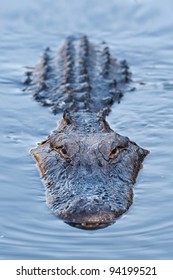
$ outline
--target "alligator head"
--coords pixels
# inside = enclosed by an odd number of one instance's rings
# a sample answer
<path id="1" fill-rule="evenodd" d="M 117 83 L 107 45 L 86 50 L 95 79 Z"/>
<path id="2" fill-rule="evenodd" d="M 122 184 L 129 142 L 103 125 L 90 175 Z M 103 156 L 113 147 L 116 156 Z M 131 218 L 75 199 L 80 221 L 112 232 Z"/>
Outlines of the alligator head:
<path id="1" fill-rule="evenodd" d="M 47 204 L 55 214 L 71 225 L 86 229 L 94 229 L 107 226 L 113 223 L 115 219 L 125 212 L 131 206 L 133 199 L 133 192 L 132 187 L 135 182 L 138 172 L 142 165 L 142 161 L 149 151 L 143 149 L 126 137 L 119 135 L 111 129 L 105 119 L 90 113 L 88 114 L 83 112 L 81 117 L 81 113 L 65 114 L 63 119 L 60 123 L 58 129 L 53 132 L 48 138 L 31 151 L 36 160 L 46 187 Z"/>

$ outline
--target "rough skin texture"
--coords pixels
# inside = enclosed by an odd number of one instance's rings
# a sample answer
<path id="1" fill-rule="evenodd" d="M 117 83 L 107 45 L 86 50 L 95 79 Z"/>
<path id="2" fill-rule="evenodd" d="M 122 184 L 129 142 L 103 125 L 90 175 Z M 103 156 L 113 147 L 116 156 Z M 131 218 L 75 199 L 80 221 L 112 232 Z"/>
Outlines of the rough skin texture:
<path id="1" fill-rule="evenodd" d="M 110 225 L 129 208 L 133 200 L 133 191 L 132 187 L 136 180 L 137 175 L 142 165 L 142 161 L 149 152 L 140 147 L 135 143 L 113 131 L 105 120 L 105 116 L 109 113 L 111 105 L 122 97 L 122 92 L 130 81 L 130 73 L 126 61 L 119 63 L 110 55 L 109 49 L 103 42 L 99 48 L 89 42 L 87 36 L 79 38 L 69 37 L 59 52 L 54 54 L 47 48 L 44 54 L 41 63 L 34 68 L 32 72 L 27 72 L 27 77 L 25 82 L 27 90 L 31 91 L 35 99 L 43 105 L 50 105 L 54 113 L 64 111 L 63 118 L 59 123 L 58 128 L 44 141 L 31 151 L 36 161 L 46 188 L 47 203 L 52 211 L 70 225 L 86 229 L 94 229 Z"/>

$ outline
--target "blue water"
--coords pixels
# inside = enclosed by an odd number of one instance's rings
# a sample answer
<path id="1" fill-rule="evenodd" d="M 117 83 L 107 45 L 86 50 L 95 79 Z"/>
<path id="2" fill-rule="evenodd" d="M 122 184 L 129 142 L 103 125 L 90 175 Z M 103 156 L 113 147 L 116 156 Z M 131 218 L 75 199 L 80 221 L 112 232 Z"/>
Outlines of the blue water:
<path id="1" fill-rule="evenodd" d="M 131 0 L 123 1 L 85 0 L 81 1 L 47 0 L 40 1 L 28 0 L 1 0 L 0 19 L 1 38 L 0 43 L 0 117 L 1 121 L 0 140 L 0 259 L 173 259 L 173 171 L 173 67 L 173 19 L 172 15 L 173 5 L 172 0 Z M 35 164 L 29 153 L 30 147 L 35 147 L 36 143 L 46 138 L 55 127 L 61 115 L 55 116 L 46 108 L 42 107 L 28 95 L 22 92 L 22 79 L 24 79 L 25 66 L 34 66 L 38 61 L 43 50 L 47 45 L 57 50 L 68 34 L 86 33 L 93 42 L 98 43 L 104 40 L 110 46 L 112 54 L 119 59 L 127 59 L 132 71 L 136 91 L 126 93 L 120 104 L 115 104 L 108 120 L 114 130 L 121 134 L 126 135 L 151 152 L 144 162 L 144 166 L 134 187 L 134 202 L 129 211 L 117 220 L 115 224 L 107 228 L 94 231 L 85 231 L 70 227 L 54 216 L 46 206 L 44 190 Z"/>

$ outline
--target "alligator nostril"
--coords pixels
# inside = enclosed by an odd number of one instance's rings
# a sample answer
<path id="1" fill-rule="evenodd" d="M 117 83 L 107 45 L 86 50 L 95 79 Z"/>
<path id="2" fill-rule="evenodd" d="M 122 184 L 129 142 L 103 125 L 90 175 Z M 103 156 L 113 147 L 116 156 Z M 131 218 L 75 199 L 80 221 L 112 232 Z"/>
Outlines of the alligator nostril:
<path id="1" fill-rule="evenodd" d="M 99 159 L 98 161 L 98 166 L 100 167 L 104 166 L 103 165 Z"/>
<path id="2" fill-rule="evenodd" d="M 94 202 L 99 203 L 99 200 L 95 198 L 94 197 Z"/>

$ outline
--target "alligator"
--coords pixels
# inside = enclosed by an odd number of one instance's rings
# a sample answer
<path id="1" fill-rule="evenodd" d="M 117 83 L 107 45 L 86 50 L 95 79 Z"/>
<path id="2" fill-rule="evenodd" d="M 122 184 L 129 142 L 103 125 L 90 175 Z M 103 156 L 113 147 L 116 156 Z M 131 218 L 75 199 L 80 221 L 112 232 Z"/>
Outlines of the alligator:
<path id="1" fill-rule="evenodd" d="M 50 106 L 54 114 L 62 112 L 63 116 L 59 123 L 58 128 L 49 135 L 47 139 L 38 144 L 36 148 L 32 149 L 31 153 L 36 161 L 46 189 L 46 198 L 48 207 L 59 217 L 70 225 L 84 229 L 97 229 L 105 227 L 115 222 L 118 217 L 128 210 L 133 201 L 133 188 L 138 172 L 142 166 L 142 162 L 149 151 L 142 148 L 128 138 L 117 133 L 111 129 L 106 119 L 111 107 L 115 102 L 119 102 L 123 95 L 123 91 L 128 88 L 131 81 L 131 74 L 126 60 L 118 62 L 111 54 L 108 46 L 103 42 L 98 46 L 90 42 L 87 36 L 69 36 L 58 52 L 54 52 L 50 48 L 46 48 L 39 64 L 27 70 L 25 82 L 26 90 L 32 94 L 35 100 L 45 106 Z"/>

